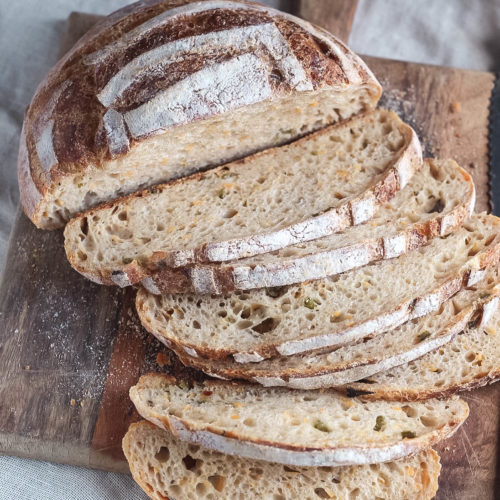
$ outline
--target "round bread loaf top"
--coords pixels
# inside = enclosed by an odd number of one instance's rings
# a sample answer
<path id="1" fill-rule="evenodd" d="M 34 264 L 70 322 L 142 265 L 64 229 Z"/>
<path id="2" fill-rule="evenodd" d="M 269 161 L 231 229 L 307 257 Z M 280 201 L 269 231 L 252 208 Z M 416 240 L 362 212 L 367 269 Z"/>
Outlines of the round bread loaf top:
<path id="1" fill-rule="evenodd" d="M 142 188 L 287 142 L 307 133 L 375 106 L 381 91 L 380 86 L 364 63 L 337 39 L 323 30 L 295 17 L 255 3 L 216 0 L 199 2 L 171 1 L 141 1 L 120 10 L 103 19 L 88 33 L 55 65 L 40 85 L 27 111 L 21 139 L 18 169 L 22 203 L 26 213 L 38 227 L 58 228 L 77 212 Z"/>

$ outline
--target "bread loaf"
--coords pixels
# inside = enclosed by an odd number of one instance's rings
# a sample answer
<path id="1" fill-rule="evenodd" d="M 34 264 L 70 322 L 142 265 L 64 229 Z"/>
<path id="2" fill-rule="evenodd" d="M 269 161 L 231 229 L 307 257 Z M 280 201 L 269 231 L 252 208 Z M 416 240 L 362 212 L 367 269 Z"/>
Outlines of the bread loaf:
<path id="1" fill-rule="evenodd" d="M 146 421 L 131 425 L 123 440 L 123 450 L 128 462 L 134 479 L 153 500 L 175 499 L 190 500 L 210 499 L 225 500 L 315 500 L 327 498 L 334 500 L 353 498 L 360 500 L 431 500 L 437 491 L 440 468 L 439 457 L 434 450 L 428 449 L 413 456 L 384 464 L 330 468 L 290 467 L 272 463 L 229 456 L 196 445 L 192 445 L 176 440 L 172 434 L 158 428 Z"/>
<path id="2" fill-rule="evenodd" d="M 221 0 L 190 2 L 185 0 L 157 1 L 146 0 L 136 3 L 113 14 L 99 23 L 53 68 L 38 88 L 26 114 L 20 146 L 18 169 L 21 199 L 25 212 L 39 228 L 60 227 L 73 215 L 94 205 L 160 182 L 247 155 L 261 149 L 282 144 L 324 126 L 375 107 L 381 92 L 380 86 L 364 63 L 332 35 L 298 18 L 255 3 Z"/>
<path id="3" fill-rule="evenodd" d="M 145 192 L 127 197 L 83 213 L 69 222 L 65 230 L 65 246 L 68 259 L 74 268 L 94 281 L 109 284 L 130 285 L 147 278 L 154 272 L 167 266 L 177 267 L 199 262 L 225 261 L 271 251 L 302 241 L 306 241 L 337 232 L 348 226 L 359 224 L 374 216 L 378 205 L 385 203 L 398 191 L 403 188 L 421 164 L 420 146 L 414 132 L 392 112 L 378 110 L 315 133 L 289 145 L 265 151 L 240 161 L 174 182 L 157 186 Z"/>
<path id="4" fill-rule="evenodd" d="M 469 408 L 465 402 L 455 397 L 445 400 L 434 400 L 424 403 L 411 403 L 403 407 L 381 401 L 367 402 L 346 398 L 333 391 L 297 391 L 280 388 L 265 388 L 254 385 L 210 381 L 189 386 L 181 381 L 158 374 L 144 376 L 130 390 L 130 396 L 141 416 L 158 426 L 171 431 L 177 438 L 228 454 L 290 465 L 313 466 L 335 466 L 385 462 L 411 455 L 452 435 L 467 418 Z"/>

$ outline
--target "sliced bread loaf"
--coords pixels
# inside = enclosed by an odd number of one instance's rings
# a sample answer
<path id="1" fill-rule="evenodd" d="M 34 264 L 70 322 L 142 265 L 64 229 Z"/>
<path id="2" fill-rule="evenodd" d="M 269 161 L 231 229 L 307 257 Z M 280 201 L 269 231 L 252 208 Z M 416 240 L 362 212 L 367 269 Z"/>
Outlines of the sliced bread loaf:
<path id="1" fill-rule="evenodd" d="M 253 2 L 225 1 L 150 0 L 135 3 L 103 19 L 52 69 L 39 87 L 27 111 L 21 139 L 18 168 L 21 200 L 26 213 L 40 228 L 60 227 L 73 215 L 96 204 L 171 178 L 186 175 L 207 166 L 220 164 L 265 148 L 282 144 L 305 134 L 375 107 L 381 92 L 380 86 L 367 66 L 341 42 L 324 30 L 293 16 Z"/>
<path id="2" fill-rule="evenodd" d="M 443 302 L 462 288 L 475 283 L 485 275 L 483 269 L 497 262 L 500 254 L 500 219 L 486 214 L 474 214 L 463 226 L 447 237 L 433 239 L 429 244 L 399 258 L 379 262 L 339 275 L 311 282 L 279 288 L 253 290 L 220 297 L 185 294 L 157 296 L 140 289 L 135 304 L 144 327 L 176 350 L 184 349 L 188 355 L 219 359 L 231 356 L 238 362 L 256 362 L 278 355 L 286 356 L 347 343 L 393 328 L 409 320 L 423 316 L 439 308 Z"/>
<path id="3" fill-rule="evenodd" d="M 486 326 L 497 308 L 500 294 L 500 284 L 499 267 L 487 271 L 486 277 L 477 286 L 460 291 L 436 310 L 423 317 L 408 322 L 394 329 L 374 338 L 369 337 L 360 342 L 338 348 L 332 352 L 303 354 L 273 358 L 256 363 L 239 364 L 231 360 L 208 360 L 198 357 L 190 357 L 182 350 L 178 353 L 183 363 L 203 370 L 207 374 L 226 379 L 243 379 L 256 382 L 266 386 L 283 386 L 301 389 L 313 389 L 338 386 L 359 380 L 408 362 L 449 343 L 472 321 L 482 328 Z"/>
<path id="4" fill-rule="evenodd" d="M 421 164 L 420 146 L 412 129 L 401 122 L 394 113 L 380 110 L 323 130 L 289 145 L 266 151 L 240 161 L 136 194 L 102 206 L 80 215 L 68 223 L 65 230 L 65 246 L 68 259 L 74 268 L 96 282 L 125 285 L 137 282 L 164 266 L 177 267 L 196 262 L 225 261 L 271 251 L 299 242 L 311 240 L 343 230 L 347 226 L 360 224 L 374 216 L 377 206 L 390 200 L 408 181 Z"/>
<path id="5" fill-rule="evenodd" d="M 440 468 L 439 455 L 432 449 L 421 451 L 414 456 L 383 464 L 353 466 L 333 468 L 329 467 L 310 468 L 302 467 L 291 468 L 284 465 L 229 456 L 198 446 L 179 441 L 169 432 L 160 429 L 145 420 L 131 425 L 123 440 L 123 450 L 129 464 L 133 478 L 153 500 L 175 499 L 192 500 L 208 499 L 229 500 L 315 500 L 327 498 L 334 500 L 345 500 L 349 498 L 360 500 L 430 500 L 437 493 Z"/>
<path id="6" fill-rule="evenodd" d="M 183 268 L 164 268 L 143 280 L 144 287 L 152 293 L 177 293 L 192 292 L 200 294 L 219 294 L 237 290 L 281 286 L 332 275 L 382 259 L 392 258 L 423 245 L 436 236 L 443 236 L 455 230 L 472 213 L 475 202 L 475 191 L 471 177 L 452 160 L 439 161 L 427 159 L 422 169 L 415 174 L 404 189 L 397 193 L 393 199 L 381 207 L 374 218 L 365 224 L 349 227 L 342 233 L 290 246 L 272 253 L 263 254 L 227 263 L 194 265 Z"/>
<path id="7" fill-rule="evenodd" d="M 154 374 L 141 377 L 137 385 L 130 388 L 130 396 L 141 416 L 162 428 L 169 430 L 180 439 L 228 454 L 292 465 L 321 466 L 355 465 L 390 461 L 410 455 L 452 435 L 468 416 L 468 404 L 455 397 L 445 400 L 434 400 L 423 403 L 411 403 L 403 407 L 382 401 L 366 402 L 346 398 L 334 391 L 297 391 L 281 388 L 264 388 L 260 386 L 211 381 L 190 386 L 165 375 Z"/>
<path id="8" fill-rule="evenodd" d="M 343 388 L 350 394 L 365 394 L 369 399 L 400 400 L 405 401 L 426 399 L 436 397 L 441 397 L 461 391 L 468 390 L 495 382 L 500 378 L 500 311 L 497 312 L 487 326 L 476 326 L 472 323 L 450 343 L 414 361 L 391 370 L 378 373 L 369 378 Z"/>

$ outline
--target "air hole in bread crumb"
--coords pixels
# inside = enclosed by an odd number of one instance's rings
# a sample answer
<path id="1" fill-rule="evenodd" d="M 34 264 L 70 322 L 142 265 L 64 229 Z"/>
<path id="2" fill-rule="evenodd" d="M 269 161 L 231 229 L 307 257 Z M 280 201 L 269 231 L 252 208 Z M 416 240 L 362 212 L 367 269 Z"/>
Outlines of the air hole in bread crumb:
<path id="1" fill-rule="evenodd" d="M 433 417 L 422 416 L 421 415 L 420 420 L 424 426 L 429 427 L 436 427 L 438 423 L 437 420 Z"/>
<path id="2" fill-rule="evenodd" d="M 350 492 L 349 497 L 351 499 L 355 499 L 359 497 L 360 493 L 360 491 L 358 487 Z"/>
<path id="3" fill-rule="evenodd" d="M 327 499 L 331 498 L 333 497 L 329 494 L 327 492 L 324 488 L 316 488 L 314 491 L 317 497 Z"/>
<path id="4" fill-rule="evenodd" d="M 224 488 L 226 480 L 227 479 L 223 476 L 219 475 L 213 475 L 208 477 L 208 480 L 212 485 L 218 492 L 222 492 Z"/>
<path id="5" fill-rule="evenodd" d="M 201 327 L 200 323 L 196 320 L 194 320 L 192 324 L 192 326 L 196 329 L 201 329 Z"/>
<path id="6" fill-rule="evenodd" d="M 182 488 L 178 485 L 173 484 L 175 485 L 170 485 L 170 490 L 176 497 L 181 498 L 182 498 L 183 493 L 182 490 Z M 153 490 L 153 488 L 150 489 Z"/>
<path id="7" fill-rule="evenodd" d="M 80 223 L 80 229 L 83 234 L 86 235 L 88 234 L 88 222 L 87 217 L 83 217 Z"/>
<path id="8" fill-rule="evenodd" d="M 170 457 L 170 453 L 168 448 L 164 446 L 162 446 L 155 455 L 155 459 L 161 463 L 164 463 L 168 461 Z"/>
<path id="9" fill-rule="evenodd" d="M 197 463 L 197 460 L 191 456 L 190 455 L 186 455 L 182 460 L 184 467 L 188 470 L 192 470 L 196 467 Z"/>
<path id="10" fill-rule="evenodd" d="M 307 395 L 303 397 L 303 401 L 306 402 L 316 401 L 317 399 L 318 398 L 312 395 Z"/>
<path id="11" fill-rule="evenodd" d="M 485 241 L 484 245 L 486 246 L 490 246 L 496 238 L 496 235 L 492 235 Z"/>
<path id="12" fill-rule="evenodd" d="M 255 427 L 256 425 L 256 421 L 254 418 L 250 417 L 243 420 L 243 424 L 248 427 Z"/>
<path id="13" fill-rule="evenodd" d="M 276 319 L 271 317 L 267 318 L 256 326 L 252 327 L 252 330 L 258 333 L 262 334 L 267 333 L 273 330 L 278 326 L 279 322 L 280 321 Z"/>
<path id="14" fill-rule="evenodd" d="M 407 416 L 411 418 L 415 418 L 417 415 L 417 410 L 414 408 L 407 405 L 406 405 L 402 407 L 402 410 L 405 412 Z"/>
<path id="15" fill-rule="evenodd" d="M 258 477 L 263 475 L 264 474 L 264 470 L 262 468 L 258 467 L 252 467 L 248 469 L 249 473 L 252 478 L 258 478 Z"/>
<path id="16" fill-rule="evenodd" d="M 196 493 L 200 495 L 204 495 L 206 492 L 206 485 L 203 483 L 198 483 L 196 486 Z"/>
<path id="17" fill-rule="evenodd" d="M 245 329 L 250 328 L 253 324 L 253 322 L 249 320 L 240 320 L 236 325 L 238 329 Z"/>
<path id="18" fill-rule="evenodd" d="M 83 261 L 87 260 L 88 257 L 87 254 L 81 251 L 79 251 L 78 250 L 77 255 L 79 259 L 79 260 Z"/>
<path id="19" fill-rule="evenodd" d="M 233 209 L 228 209 L 224 215 L 224 218 L 228 219 L 233 217 L 238 214 L 238 211 Z"/>

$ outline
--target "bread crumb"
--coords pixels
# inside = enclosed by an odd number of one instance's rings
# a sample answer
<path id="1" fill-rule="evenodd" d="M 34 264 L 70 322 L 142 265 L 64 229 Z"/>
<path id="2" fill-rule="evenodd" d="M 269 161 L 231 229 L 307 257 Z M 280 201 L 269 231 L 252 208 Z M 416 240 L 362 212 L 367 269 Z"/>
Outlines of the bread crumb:
<path id="1" fill-rule="evenodd" d="M 72 398 L 70 401 L 70 406 L 75 406 L 76 402 L 75 399 Z"/>
<path id="2" fill-rule="evenodd" d="M 452 113 L 460 113 L 461 111 L 461 103 L 457 101 L 455 101 L 450 105 L 450 109 Z"/>
<path id="3" fill-rule="evenodd" d="M 30 365 L 25 365 L 24 368 L 24 370 L 29 371 L 30 369 Z"/>

